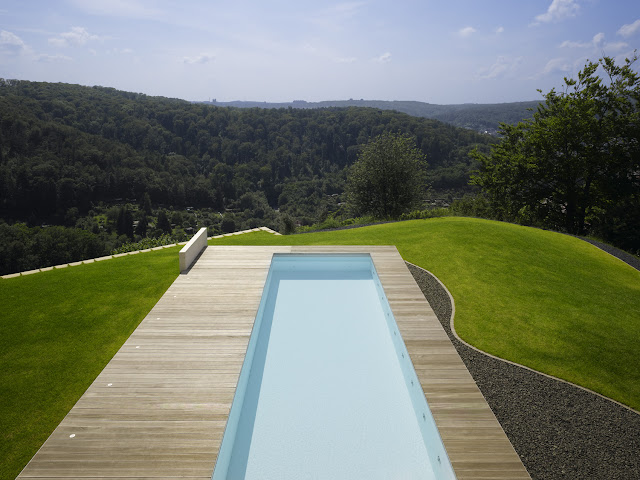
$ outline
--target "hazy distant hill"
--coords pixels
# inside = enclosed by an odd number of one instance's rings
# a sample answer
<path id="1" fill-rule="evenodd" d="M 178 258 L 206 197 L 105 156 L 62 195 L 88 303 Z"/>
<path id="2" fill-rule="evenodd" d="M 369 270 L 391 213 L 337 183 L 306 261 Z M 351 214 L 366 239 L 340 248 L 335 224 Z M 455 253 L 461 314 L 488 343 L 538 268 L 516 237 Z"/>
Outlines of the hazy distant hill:
<path id="1" fill-rule="evenodd" d="M 215 100 L 208 102 L 201 102 L 219 106 L 242 108 L 263 108 L 267 109 L 280 108 L 290 108 L 308 109 L 334 107 L 368 107 L 383 110 L 393 110 L 414 116 L 439 120 L 460 127 L 466 128 L 485 133 L 495 134 L 500 122 L 512 124 L 532 116 L 532 110 L 538 105 L 539 101 L 533 101 L 491 104 L 462 104 L 442 105 L 411 101 L 351 100 L 333 101 L 309 102 L 302 100 L 296 100 L 292 102 L 276 103 L 244 101 L 219 102 Z"/>

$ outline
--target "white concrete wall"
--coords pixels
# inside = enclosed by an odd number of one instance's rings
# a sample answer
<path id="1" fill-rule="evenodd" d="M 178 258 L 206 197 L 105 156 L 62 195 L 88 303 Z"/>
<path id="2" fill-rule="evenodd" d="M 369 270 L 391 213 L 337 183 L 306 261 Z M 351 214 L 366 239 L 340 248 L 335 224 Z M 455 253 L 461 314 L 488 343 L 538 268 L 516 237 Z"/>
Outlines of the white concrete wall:
<path id="1" fill-rule="evenodd" d="M 179 260 L 180 272 L 183 273 L 187 271 L 201 252 L 207 247 L 207 228 L 201 228 L 183 248 L 179 251 Z"/>

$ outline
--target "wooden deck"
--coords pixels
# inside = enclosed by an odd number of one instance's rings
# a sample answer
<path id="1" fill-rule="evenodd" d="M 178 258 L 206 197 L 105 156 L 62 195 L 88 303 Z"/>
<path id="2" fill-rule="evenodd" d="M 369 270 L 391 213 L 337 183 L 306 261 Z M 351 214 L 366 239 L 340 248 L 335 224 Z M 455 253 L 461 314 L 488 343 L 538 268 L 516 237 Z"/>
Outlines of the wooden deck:
<path id="1" fill-rule="evenodd" d="M 209 480 L 212 474 L 248 341 L 273 253 L 332 252 L 370 252 L 397 322 L 408 349 L 458 479 L 529 479 L 527 472 L 402 260 L 395 247 L 216 247 L 208 247 L 190 271 L 176 280 L 52 434 L 17 478 L 57 479 L 61 478 L 156 479 L 186 478 Z"/>

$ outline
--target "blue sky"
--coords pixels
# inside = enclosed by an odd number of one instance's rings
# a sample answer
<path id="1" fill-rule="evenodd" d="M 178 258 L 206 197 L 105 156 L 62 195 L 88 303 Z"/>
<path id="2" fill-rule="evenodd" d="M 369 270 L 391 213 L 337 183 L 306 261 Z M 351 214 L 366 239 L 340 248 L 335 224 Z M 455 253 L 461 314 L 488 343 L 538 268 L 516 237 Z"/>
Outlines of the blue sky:
<path id="1" fill-rule="evenodd" d="M 540 99 L 537 89 L 545 91 L 562 86 L 563 76 L 575 77 L 588 59 L 596 60 L 604 54 L 622 61 L 640 47 L 640 0 L 373 0 L 332 2 L 297 0 L 176 1 L 172 0 L 3 0 L 0 4 L 0 77 L 109 86 L 124 90 L 194 100 L 218 100 L 313 101 L 347 99 L 415 100 L 433 103 L 488 103 Z"/>

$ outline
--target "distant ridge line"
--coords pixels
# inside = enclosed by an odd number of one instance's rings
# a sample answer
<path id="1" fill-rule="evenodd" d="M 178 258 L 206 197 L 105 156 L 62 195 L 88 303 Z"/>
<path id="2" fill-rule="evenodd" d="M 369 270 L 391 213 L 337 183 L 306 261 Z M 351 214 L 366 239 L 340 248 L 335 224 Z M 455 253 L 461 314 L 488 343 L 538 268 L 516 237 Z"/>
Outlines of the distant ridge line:
<path id="1" fill-rule="evenodd" d="M 310 102 L 303 100 L 296 100 L 289 102 L 233 101 L 219 102 L 214 99 L 209 101 L 193 102 L 221 107 L 276 109 L 286 108 L 301 109 L 340 108 L 357 107 L 396 111 L 413 116 L 437 120 L 459 127 L 471 129 L 484 133 L 496 134 L 500 123 L 514 124 L 531 117 L 533 112 L 540 102 L 534 100 L 528 101 L 497 103 L 433 104 L 419 101 L 357 100 L 353 99 Z"/>

